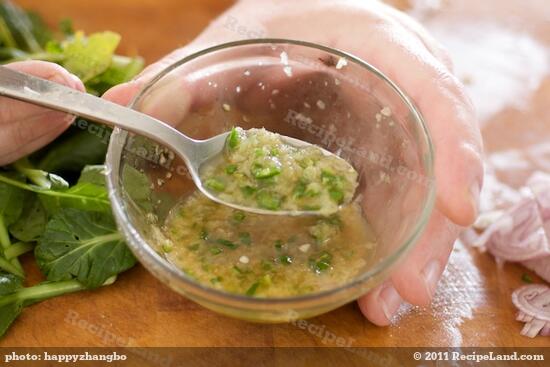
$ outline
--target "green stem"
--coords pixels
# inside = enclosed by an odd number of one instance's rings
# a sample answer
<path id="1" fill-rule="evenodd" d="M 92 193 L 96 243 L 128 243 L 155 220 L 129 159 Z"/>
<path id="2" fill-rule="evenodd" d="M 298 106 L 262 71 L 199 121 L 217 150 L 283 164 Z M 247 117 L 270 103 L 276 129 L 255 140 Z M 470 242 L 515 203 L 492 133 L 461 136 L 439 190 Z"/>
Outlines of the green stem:
<path id="1" fill-rule="evenodd" d="M 31 287 L 21 289 L 15 292 L 2 297 L 0 297 L 0 307 L 2 307 L 13 302 L 22 301 L 27 305 L 65 294 L 88 289 L 82 284 L 75 279 L 71 280 L 54 282 L 47 282 Z M 113 276 L 106 281 L 102 286 L 112 285 L 116 280 L 116 276 Z"/>
<path id="2" fill-rule="evenodd" d="M 45 172 L 35 169 L 33 169 L 29 162 L 27 158 L 25 157 L 12 164 L 13 168 L 39 187 L 45 189 L 50 189 L 51 183 L 47 178 Z"/>
<path id="3" fill-rule="evenodd" d="M 0 243 L 4 252 L 11 247 L 11 242 L 9 234 L 7 228 L 5 224 L 3 215 L 0 215 Z M 17 258 L 14 258 L 9 261 L 14 268 L 17 269 L 17 274 L 12 271 L 11 272 L 17 275 L 22 274 L 24 277 L 24 271 L 22 266 Z"/>
<path id="4" fill-rule="evenodd" d="M 82 199 L 83 195 L 74 194 L 63 192 L 43 189 L 36 186 L 26 184 L 9 178 L 2 175 L 0 175 L 0 181 L 5 183 L 19 188 L 25 190 L 48 196 L 68 198 L 75 199 Z M 109 199 L 102 199 L 91 197 L 84 197 L 88 201 L 95 202 L 106 205 L 110 205 Z"/>
<path id="5" fill-rule="evenodd" d="M 17 48 L 17 45 L 10 31 L 8 26 L 2 17 L 1 19 L 0 17 L 0 40 L 2 40 L 5 46 L 9 48 Z"/>
<path id="6" fill-rule="evenodd" d="M 18 257 L 28 252 L 33 250 L 35 246 L 31 243 L 17 242 L 19 243 L 14 244 L 4 251 L 4 254 L 7 260 L 13 259 Z"/>
<path id="7" fill-rule="evenodd" d="M 5 225 L 3 215 L 0 214 L 0 244 L 4 250 L 8 249 L 11 245 L 9 234 Z"/>
<path id="8" fill-rule="evenodd" d="M 26 275 L 15 266 L 4 258 L 0 256 L 0 269 L 18 276 L 22 278 Z"/>
<path id="9" fill-rule="evenodd" d="M 86 289 L 85 286 L 76 280 L 70 280 L 66 281 L 63 281 L 51 283 L 44 283 L 31 287 L 22 289 L 0 298 L 0 307 L 18 301 L 24 301 L 32 303 L 44 300 L 64 294 Z"/>

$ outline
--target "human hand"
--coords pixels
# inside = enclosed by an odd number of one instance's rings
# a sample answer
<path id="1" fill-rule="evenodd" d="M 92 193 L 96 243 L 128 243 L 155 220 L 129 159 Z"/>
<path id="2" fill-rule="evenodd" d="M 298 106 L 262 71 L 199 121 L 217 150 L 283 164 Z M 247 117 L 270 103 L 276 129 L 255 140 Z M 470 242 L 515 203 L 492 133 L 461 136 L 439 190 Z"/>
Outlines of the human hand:
<path id="1" fill-rule="evenodd" d="M 11 163 L 29 154 L 51 142 L 65 130 L 73 122 L 73 117 L 69 116 L 64 113 L 51 110 L 0 96 L 0 166 Z M 62 84 L 80 91 L 84 91 L 84 86 L 80 80 L 57 64 L 39 61 L 25 61 L 8 64 L 4 66 L 12 69 Z"/>
<path id="2" fill-rule="evenodd" d="M 427 122 L 436 150 L 435 164 L 437 193 L 437 203 L 426 230 L 416 246 L 385 283 L 358 300 L 361 310 L 369 320 L 378 325 L 387 325 L 403 301 L 418 305 L 428 305 L 433 297 L 439 280 L 461 227 L 471 224 L 477 215 L 477 206 L 483 173 L 481 156 L 482 143 L 473 108 L 460 83 L 452 73 L 452 64 L 447 54 L 421 26 L 405 15 L 390 7 L 376 1 L 348 0 L 306 0 L 297 2 L 288 0 L 242 0 L 212 23 L 196 40 L 145 69 L 138 79 L 130 83 L 116 87 L 106 94 L 106 98 L 126 105 L 143 84 L 165 67 L 195 51 L 220 43 L 237 40 L 252 35 L 267 37 L 298 39 L 322 44 L 346 51 L 366 60 L 399 84 L 418 106 Z"/>

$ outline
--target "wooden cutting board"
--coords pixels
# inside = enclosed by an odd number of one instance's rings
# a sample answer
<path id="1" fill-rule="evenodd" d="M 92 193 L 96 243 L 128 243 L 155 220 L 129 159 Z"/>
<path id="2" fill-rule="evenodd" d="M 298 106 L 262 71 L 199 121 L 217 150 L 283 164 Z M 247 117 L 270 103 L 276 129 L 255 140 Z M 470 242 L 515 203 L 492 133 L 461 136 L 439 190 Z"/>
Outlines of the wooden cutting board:
<path id="1" fill-rule="evenodd" d="M 4 347 L 27 346 L 319 346 L 335 344 L 293 325 L 265 325 L 248 323 L 218 315 L 172 292 L 141 267 L 137 267 L 122 276 L 116 284 L 96 291 L 70 295 L 38 304 L 26 309 L 0 343 Z M 499 269 L 491 257 L 466 248 L 458 242 L 432 305 L 425 309 L 409 306 L 402 306 L 392 326 L 383 328 L 375 327 L 363 318 L 355 304 L 351 304 L 307 322 L 348 341 L 354 346 L 550 346 L 548 338 L 540 337 L 531 340 L 518 334 L 523 324 L 515 321 L 515 310 L 510 300 L 512 290 L 523 284 L 521 277 L 527 271 L 511 263 Z M 230 0 L 121 0 L 117 1 L 101 0 L 81 2 L 68 0 L 43 1 L 18 0 L 23 7 L 38 10 L 53 26 L 62 18 L 71 18 L 78 29 L 89 32 L 110 29 L 123 35 L 122 53 L 142 55 L 151 62 L 195 37 L 208 22 L 231 4 Z M 545 127 L 550 133 L 550 116 L 546 113 L 550 96 L 550 79 L 547 78 L 536 92 L 525 112 L 509 108 L 494 116 L 491 124 L 509 121 L 512 126 L 525 119 L 536 128 Z M 492 150 L 499 148 L 500 138 L 488 130 L 485 135 Z M 28 257 L 24 263 L 33 279 L 38 277 L 38 272 Z M 503 5 L 511 1 L 483 1 L 484 8 L 491 9 L 488 3 Z M 548 27 L 541 35 L 550 34 Z M 535 282 L 540 280 L 531 274 Z"/>

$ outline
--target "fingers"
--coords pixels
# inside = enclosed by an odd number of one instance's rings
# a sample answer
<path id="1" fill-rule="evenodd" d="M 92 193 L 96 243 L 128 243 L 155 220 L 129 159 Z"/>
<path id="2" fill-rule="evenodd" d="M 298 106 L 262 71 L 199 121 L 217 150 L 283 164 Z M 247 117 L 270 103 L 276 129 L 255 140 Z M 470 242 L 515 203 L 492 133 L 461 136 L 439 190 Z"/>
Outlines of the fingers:
<path id="1" fill-rule="evenodd" d="M 419 242 L 403 262 L 399 264 L 389 280 L 358 300 L 359 307 L 364 315 L 372 322 L 380 326 L 388 325 L 400 306 L 405 301 L 420 306 L 425 306 L 429 305 L 436 291 L 438 282 L 444 270 L 460 227 L 451 223 L 440 212 L 436 212 L 432 217 L 425 232 Z M 433 245 L 437 242 L 437 246 Z"/>
<path id="2" fill-rule="evenodd" d="M 50 110 L 30 104 L 3 97 L 0 97 L 0 165 L 8 164 L 38 149 L 52 141 L 64 131 L 73 121 L 73 117 L 63 113 Z M 38 61 L 26 61 L 9 64 L 5 66 L 15 70 L 53 81 L 84 92 L 84 86 L 78 78 L 56 64 Z"/>
<path id="3" fill-rule="evenodd" d="M 370 61 L 392 79 L 396 81 L 414 101 L 427 123 L 435 150 L 435 171 L 437 190 L 437 208 L 456 224 L 463 226 L 471 225 L 477 215 L 477 206 L 483 176 L 482 155 L 482 142 L 475 111 L 460 82 L 449 72 L 447 68 L 430 53 L 416 37 L 412 37 L 409 31 L 395 27 L 391 32 L 381 32 L 378 36 L 378 43 L 368 50 L 362 52 L 362 56 L 370 59 Z"/>
<path id="4" fill-rule="evenodd" d="M 381 326 L 389 325 L 391 320 L 403 302 L 403 300 L 391 282 L 392 281 L 388 281 L 373 290 L 368 294 L 358 299 L 358 306 L 365 317 L 370 321 L 376 325 Z"/>
<path id="5" fill-rule="evenodd" d="M 422 42 L 428 51 L 437 59 L 452 73 L 454 68 L 452 60 L 448 52 L 422 25 L 411 17 L 389 5 L 381 3 L 380 4 L 381 11 L 394 19 L 402 26 L 418 37 Z"/>

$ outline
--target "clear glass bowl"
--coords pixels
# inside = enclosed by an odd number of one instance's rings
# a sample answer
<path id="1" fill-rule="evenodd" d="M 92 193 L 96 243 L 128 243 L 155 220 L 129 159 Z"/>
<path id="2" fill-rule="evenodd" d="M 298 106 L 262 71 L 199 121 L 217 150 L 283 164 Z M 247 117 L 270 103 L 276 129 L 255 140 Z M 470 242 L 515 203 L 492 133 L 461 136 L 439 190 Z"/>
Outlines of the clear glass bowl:
<path id="1" fill-rule="evenodd" d="M 235 124 L 244 128 L 259 127 L 314 143 L 347 159 L 360 174 L 358 193 L 364 215 L 377 236 L 378 244 L 362 274 L 348 283 L 330 290 L 296 297 L 278 298 L 255 298 L 223 292 L 198 283 L 166 260 L 155 248 L 161 225 L 170 209 L 195 189 L 183 161 L 153 141 L 116 129 L 112 136 L 107 157 L 109 190 L 115 217 L 134 254 L 151 273 L 174 290 L 210 309 L 233 317 L 262 322 L 281 322 L 314 316 L 334 309 L 357 298 L 382 282 L 394 266 L 414 244 L 426 225 L 433 207 L 435 188 L 433 176 L 433 151 L 428 131 L 420 114 L 411 101 L 392 81 L 366 62 L 340 51 L 311 43 L 287 40 L 265 39 L 239 41 L 213 47 L 187 57 L 168 67 L 142 89 L 129 106 L 170 124 L 191 137 L 201 140 L 227 131 Z M 153 184 L 136 192 L 136 177 L 123 174 L 127 165 L 144 172 Z M 150 191 L 154 201 L 153 207 L 147 214 L 134 202 L 135 196 Z"/>

